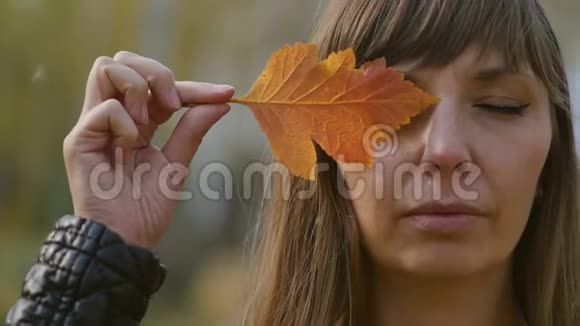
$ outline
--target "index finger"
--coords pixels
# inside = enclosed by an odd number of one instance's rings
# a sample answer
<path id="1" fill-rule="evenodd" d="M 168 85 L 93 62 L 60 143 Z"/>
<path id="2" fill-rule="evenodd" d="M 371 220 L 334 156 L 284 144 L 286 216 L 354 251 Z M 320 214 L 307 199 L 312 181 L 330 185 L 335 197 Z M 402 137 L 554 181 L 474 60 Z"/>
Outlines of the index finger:
<path id="1" fill-rule="evenodd" d="M 193 107 L 202 104 L 224 104 L 234 95 L 235 89 L 229 85 L 219 85 L 208 83 L 188 81 L 178 81 L 175 85 L 178 94 L 184 106 Z M 169 111 L 161 109 L 158 104 L 151 95 L 148 102 L 149 116 L 158 126 L 164 123 L 173 115 L 174 111 Z"/>
<path id="2" fill-rule="evenodd" d="M 231 85 L 207 83 L 203 82 L 185 81 L 178 81 L 176 84 L 176 89 L 183 104 L 187 106 L 202 104 L 218 104 L 225 103 L 230 99 L 231 99 L 235 92 L 235 88 Z"/>

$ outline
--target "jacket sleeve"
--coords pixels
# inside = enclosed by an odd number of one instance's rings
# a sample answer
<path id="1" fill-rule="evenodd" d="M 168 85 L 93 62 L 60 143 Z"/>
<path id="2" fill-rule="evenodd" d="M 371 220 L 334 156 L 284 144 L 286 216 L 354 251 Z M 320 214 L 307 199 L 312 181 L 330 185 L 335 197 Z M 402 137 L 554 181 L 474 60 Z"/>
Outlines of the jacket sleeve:
<path id="1" fill-rule="evenodd" d="M 21 296 L 7 315 L 6 325 L 138 325 L 145 314 L 150 296 L 158 290 L 165 278 L 165 269 L 154 254 L 145 249 L 128 245 L 115 233 L 99 223 L 70 215 L 61 218 L 44 243 L 37 261 L 27 274 L 22 289 Z"/>

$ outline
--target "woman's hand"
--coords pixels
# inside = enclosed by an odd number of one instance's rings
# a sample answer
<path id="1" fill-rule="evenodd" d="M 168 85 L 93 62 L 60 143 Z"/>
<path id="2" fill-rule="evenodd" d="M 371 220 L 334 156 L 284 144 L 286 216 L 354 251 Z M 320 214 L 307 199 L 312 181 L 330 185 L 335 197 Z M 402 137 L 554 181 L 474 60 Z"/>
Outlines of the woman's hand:
<path id="1" fill-rule="evenodd" d="M 226 102 L 235 94 L 232 86 L 192 82 L 175 82 L 173 73 L 159 62 L 133 53 L 123 51 L 116 54 L 113 58 L 101 57 L 96 60 L 88 78 L 84 104 L 78 122 L 64 140 L 63 151 L 75 215 L 100 222 L 119 234 L 127 243 L 153 250 L 169 228 L 178 200 L 174 194 L 182 188 L 185 179 L 184 174 L 205 134 L 230 109 Z M 151 140 L 159 126 L 183 106 L 193 107 L 184 113 L 172 133 L 169 139 L 161 149 L 151 145 Z"/>

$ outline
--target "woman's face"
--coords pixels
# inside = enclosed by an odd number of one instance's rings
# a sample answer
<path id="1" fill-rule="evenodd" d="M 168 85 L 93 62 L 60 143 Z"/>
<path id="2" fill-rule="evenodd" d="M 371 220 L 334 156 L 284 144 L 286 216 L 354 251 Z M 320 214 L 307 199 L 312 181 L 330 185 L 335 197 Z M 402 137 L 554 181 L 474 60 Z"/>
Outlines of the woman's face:
<path id="1" fill-rule="evenodd" d="M 478 60 L 479 48 L 474 44 L 452 63 L 444 68 L 430 68 L 416 69 L 412 62 L 393 66 L 424 90 L 441 98 L 439 103 L 396 132 L 398 146 L 385 155 L 376 159 L 374 167 L 355 173 L 353 165 L 340 163 L 357 216 L 365 248 L 380 267 L 421 274 L 462 274 L 476 272 L 495 265 L 507 262 L 527 223 L 540 174 L 548 153 L 551 140 L 550 107 L 546 90 L 530 72 L 516 73 L 505 66 L 501 54 L 492 50 Z"/>

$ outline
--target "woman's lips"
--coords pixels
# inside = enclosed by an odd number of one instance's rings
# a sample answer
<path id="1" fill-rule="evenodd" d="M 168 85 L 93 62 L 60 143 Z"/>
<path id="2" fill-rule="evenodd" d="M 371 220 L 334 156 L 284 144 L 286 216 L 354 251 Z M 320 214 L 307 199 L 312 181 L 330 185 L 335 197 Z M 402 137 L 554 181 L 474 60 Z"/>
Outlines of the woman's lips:
<path id="1" fill-rule="evenodd" d="M 406 216 L 404 219 L 410 223 L 410 224 L 418 229 L 429 232 L 446 234 L 453 233 L 463 232 L 467 231 L 476 224 L 477 220 L 480 216 L 465 214 L 423 214 L 419 215 L 414 215 Z"/>
<path id="2" fill-rule="evenodd" d="M 404 220 L 420 230 L 436 233 L 454 233 L 467 231 L 475 225 L 479 219 L 483 217 L 483 211 L 473 203 L 469 203 L 453 200 L 443 200 L 441 201 L 433 201 L 418 205 L 408 210 L 404 216 Z"/>

